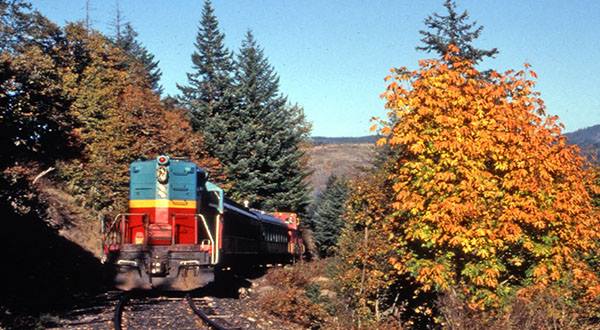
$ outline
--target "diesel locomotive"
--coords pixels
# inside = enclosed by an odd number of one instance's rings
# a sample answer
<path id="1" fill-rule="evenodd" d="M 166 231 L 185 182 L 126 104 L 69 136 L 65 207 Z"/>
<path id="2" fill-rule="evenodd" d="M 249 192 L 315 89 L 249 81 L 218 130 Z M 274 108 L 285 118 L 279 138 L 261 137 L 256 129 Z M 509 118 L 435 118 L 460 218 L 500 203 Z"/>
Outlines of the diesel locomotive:
<path id="1" fill-rule="evenodd" d="M 298 228 L 298 218 L 296 214 L 283 212 L 269 213 L 248 208 L 227 198 L 219 186 L 209 181 L 207 173 L 191 161 L 162 155 L 152 160 L 139 160 L 130 164 L 129 210 L 108 221 L 103 221 L 103 249 L 106 262 L 112 266 L 115 272 L 115 286 L 122 290 L 142 289 L 148 290 L 189 291 L 199 288 L 214 280 L 215 271 L 231 268 L 237 269 L 269 264 L 290 262 L 301 257 L 304 252 L 304 246 Z"/>

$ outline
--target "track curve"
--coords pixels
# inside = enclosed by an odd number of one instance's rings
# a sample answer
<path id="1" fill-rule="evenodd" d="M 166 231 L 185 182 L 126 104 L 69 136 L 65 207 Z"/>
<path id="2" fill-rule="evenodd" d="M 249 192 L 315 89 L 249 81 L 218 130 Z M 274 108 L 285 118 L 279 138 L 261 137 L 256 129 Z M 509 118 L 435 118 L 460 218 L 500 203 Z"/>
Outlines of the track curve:
<path id="1" fill-rule="evenodd" d="M 192 310 L 196 316 L 197 316 L 207 325 L 211 328 L 217 330 L 235 330 L 240 328 L 235 327 L 233 328 L 227 327 L 211 319 L 210 315 L 206 313 L 200 308 L 196 305 L 191 295 L 186 293 L 185 298 L 187 301 L 189 306 Z M 125 292 L 120 295 L 114 311 L 113 323 L 115 330 L 122 330 L 123 328 L 122 319 L 124 310 L 127 305 L 132 298 L 132 292 Z"/>
<path id="2" fill-rule="evenodd" d="M 196 315 L 199 317 L 207 324 L 211 327 L 216 330 L 228 330 L 239 329 L 237 328 L 227 328 L 211 319 L 210 318 L 209 316 L 196 306 L 191 295 L 187 293 L 185 297 L 189 305 Z"/>

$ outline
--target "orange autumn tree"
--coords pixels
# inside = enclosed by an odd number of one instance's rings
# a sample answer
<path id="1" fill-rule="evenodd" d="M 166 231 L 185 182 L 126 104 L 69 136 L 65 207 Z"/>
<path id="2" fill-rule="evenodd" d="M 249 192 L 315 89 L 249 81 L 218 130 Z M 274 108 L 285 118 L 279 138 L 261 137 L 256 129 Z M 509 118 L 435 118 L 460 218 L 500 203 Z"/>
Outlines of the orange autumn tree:
<path id="1" fill-rule="evenodd" d="M 572 299 L 595 299 L 600 292 L 599 279 L 586 261 L 598 238 L 599 219 L 588 189 L 593 179 L 576 147 L 568 145 L 556 117 L 545 116 L 544 102 L 533 88 L 536 74 L 528 69 L 517 71 L 480 73 L 472 63 L 457 56 L 455 47 L 441 60 L 422 60 L 417 71 L 398 69 L 388 79 L 392 81 L 383 95 L 391 124 L 381 123 L 380 131 L 385 137 L 379 143 L 388 145 L 400 155 L 388 177 L 393 185 L 392 208 L 394 213 L 386 219 L 384 227 L 393 244 L 395 255 L 389 261 L 399 276 L 411 275 L 420 285 L 420 290 L 440 292 L 457 287 L 472 306 L 481 308 L 501 305 L 513 293 L 552 286 L 569 287 Z"/>

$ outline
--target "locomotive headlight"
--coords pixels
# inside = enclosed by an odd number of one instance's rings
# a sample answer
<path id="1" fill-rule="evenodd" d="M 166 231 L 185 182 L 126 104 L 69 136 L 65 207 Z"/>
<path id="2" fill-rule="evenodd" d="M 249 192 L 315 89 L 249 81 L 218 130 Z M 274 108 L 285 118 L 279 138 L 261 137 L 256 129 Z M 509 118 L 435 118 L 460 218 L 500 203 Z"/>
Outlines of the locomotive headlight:
<path id="1" fill-rule="evenodd" d="M 164 155 L 160 155 L 162 156 L 158 156 L 157 159 L 159 165 L 167 165 L 169 161 L 169 157 Z"/>

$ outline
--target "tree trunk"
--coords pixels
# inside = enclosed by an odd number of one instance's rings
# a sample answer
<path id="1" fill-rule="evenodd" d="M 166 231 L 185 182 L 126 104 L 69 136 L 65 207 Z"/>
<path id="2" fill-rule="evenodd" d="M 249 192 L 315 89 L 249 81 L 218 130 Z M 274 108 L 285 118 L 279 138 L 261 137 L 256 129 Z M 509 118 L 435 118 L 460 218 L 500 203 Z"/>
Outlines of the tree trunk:
<path id="1" fill-rule="evenodd" d="M 307 254 L 309 259 L 313 260 L 317 260 L 319 259 L 319 255 L 314 238 L 313 231 L 309 228 L 301 228 L 302 237 L 306 248 Z"/>

